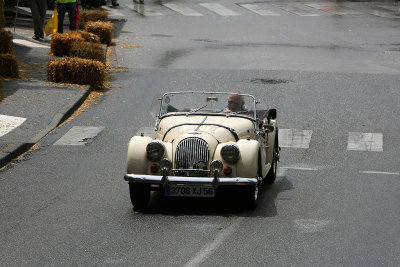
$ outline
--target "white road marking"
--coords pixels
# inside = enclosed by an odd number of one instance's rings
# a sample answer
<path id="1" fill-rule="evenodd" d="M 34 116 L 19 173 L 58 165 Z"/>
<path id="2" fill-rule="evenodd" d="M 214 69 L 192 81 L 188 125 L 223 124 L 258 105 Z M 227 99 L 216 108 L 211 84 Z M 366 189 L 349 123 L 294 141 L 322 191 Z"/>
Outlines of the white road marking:
<path id="1" fill-rule="evenodd" d="M 13 116 L 3 115 L 0 114 L 0 137 L 4 136 L 5 135 L 21 125 L 22 123 L 26 121 L 26 118 L 16 117 Z"/>
<path id="2" fill-rule="evenodd" d="M 319 170 L 318 168 L 314 168 L 300 167 L 279 167 L 282 169 L 289 169 L 302 170 L 306 170 L 315 171 Z"/>
<path id="3" fill-rule="evenodd" d="M 367 133 L 353 132 L 349 132 L 347 150 L 364 151 L 369 151 L 382 152 L 383 150 L 383 134 L 381 133 Z"/>
<path id="4" fill-rule="evenodd" d="M 320 15 L 311 12 L 307 10 L 303 9 L 297 7 L 292 5 L 293 4 L 282 4 L 275 3 L 271 4 L 273 5 L 288 12 L 293 13 L 300 16 L 318 16 Z"/>
<path id="5" fill-rule="evenodd" d="M 379 11 L 373 8 L 374 7 L 369 7 L 365 6 L 365 3 L 345 3 L 345 5 L 351 8 L 373 15 L 386 18 L 400 18 L 400 16 L 394 14 L 390 12 L 385 12 Z"/>
<path id="6" fill-rule="evenodd" d="M 109 14 L 108 15 L 112 17 L 125 17 L 125 15 L 124 15 L 120 12 L 115 9 L 111 8 L 107 6 L 104 6 L 101 8 L 109 12 Z"/>
<path id="7" fill-rule="evenodd" d="M 381 6 L 381 8 L 396 12 L 400 13 L 400 4 L 396 5 L 379 5 L 380 8 Z"/>
<path id="8" fill-rule="evenodd" d="M 322 231 L 325 227 L 331 223 L 331 221 L 330 220 L 326 220 L 306 219 L 296 219 L 298 220 L 294 220 L 294 222 L 301 233 L 314 233 L 320 231 Z"/>
<path id="9" fill-rule="evenodd" d="M 305 5 L 319 10 L 337 15 L 343 16 L 350 15 L 360 15 L 364 13 L 348 8 L 344 8 L 334 4 L 330 3 L 325 3 L 321 4 L 317 3 L 306 3 Z"/>
<path id="10" fill-rule="evenodd" d="M 238 13 L 230 9 L 229 9 L 218 3 L 200 3 L 200 5 L 222 16 L 235 16 L 242 15 Z"/>
<path id="11" fill-rule="evenodd" d="M 63 136 L 56 142 L 55 141 L 54 145 L 84 145 L 88 143 L 100 133 L 104 128 L 105 127 L 100 127 L 74 126 Z"/>
<path id="12" fill-rule="evenodd" d="M 376 174 L 391 175 L 400 175 L 400 173 L 398 172 L 387 172 L 371 171 L 359 171 L 359 173 L 370 174 Z"/>
<path id="13" fill-rule="evenodd" d="M 198 266 L 202 264 L 224 241 L 228 236 L 232 234 L 244 219 L 244 217 L 237 217 L 227 228 L 223 230 L 217 235 L 213 241 L 207 244 L 189 261 L 183 266 L 187 267 L 191 267 Z"/>
<path id="14" fill-rule="evenodd" d="M 128 7 L 129 8 L 138 13 L 144 16 L 163 16 L 164 14 L 157 11 L 151 8 L 150 7 L 143 4 L 136 4 L 132 5 L 127 5 Z"/>
<path id="15" fill-rule="evenodd" d="M 249 10 L 262 16 L 281 16 L 280 14 L 267 9 L 262 6 L 258 3 L 252 3 L 248 4 L 237 4 L 240 6 Z"/>
<path id="16" fill-rule="evenodd" d="M 308 149 L 311 139 L 312 134 L 312 130 L 308 130 L 288 129 L 279 129 L 279 145 L 282 147 L 300 148 L 304 148 Z"/>
<path id="17" fill-rule="evenodd" d="M 204 15 L 188 7 L 181 3 L 162 3 L 162 5 L 168 8 L 185 16 L 202 16 Z"/>
<path id="18" fill-rule="evenodd" d="M 15 44 L 22 45 L 27 47 L 38 48 L 49 48 L 49 46 L 42 45 L 34 42 L 26 41 L 28 40 L 18 39 L 13 39 L 13 43 Z"/>

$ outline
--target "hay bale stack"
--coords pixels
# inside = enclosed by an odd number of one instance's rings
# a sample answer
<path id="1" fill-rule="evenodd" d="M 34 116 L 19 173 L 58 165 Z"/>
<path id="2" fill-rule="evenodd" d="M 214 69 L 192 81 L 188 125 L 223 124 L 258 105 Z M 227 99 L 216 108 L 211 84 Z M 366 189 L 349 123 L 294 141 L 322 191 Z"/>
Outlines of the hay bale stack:
<path id="1" fill-rule="evenodd" d="M 0 76 L 5 77 L 18 78 L 19 76 L 19 64 L 17 59 L 14 55 L 10 54 L 0 54 Z"/>
<path id="2" fill-rule="evenodd" d="M 3 29 L 0 29 L 0 54 L 12 54 L 13 50 L 13 36 L 11 32 Z"/>
<path id="3" fill-rule="evenodd" d="M 84 31 L 78 31 L 79 35 L 80 33 L 82 37 L 86 42 L 99 43 L 100 43 L 100 37 L 98 35 Z"/>
<path id="4" fill-rule="evenodd" d="M 65 57 L 65 58 L 50 60 L 47 63 L 48 80 L 55 82 L 59 82 L 79 84 L 87 84 L 91 85 L 94 89 L 98 89 L 102 88 L 105 76 L 105 65 L 99 61 L 93 60 L 70 57 Z"/>
<path id="5" fill-rule="evenodd" d="M 55 33 L 52 35 L 51 42 L 51 53 L 55 56 L 68 56 L 69 54 L 70 47 L 72 43 L 83 42 L 84 38 L 78 33 L 74 31 L 70 31 L 72 32 L 62 33 Z"/>
<path id="6" fill-rule="evenodd" d="M 98 22 L 88 22 L 85 27 L 85 31 L 93 33 L 99 36 L 100 38 L 101 43 L 103 43 L 109 45 L 111 44 L 114 27 L 114 26 L 115 25 L 110 22 L 100 22 L 96 21 Z"/>
<path id="7" fill-rule="evenodd" d="M 101 21 L 105 22 L 108 21 L 108 12 L 104 10 L 82 10 L 79 15 L 78 26 L 80 29 L 84 29 L 87 22 L 94 21 Z"/>
<path id="8" fill-rule="evenodd" d="M 104 63 L 105 61 L 105 54 L 104 50 L 103 45 L 99 44 L 100 43 L 83 42 L 79 42 L 77 43 L 73 43 L 70 48 L 69 55 L 69 56 L 90 59 L 99 61 Z"/>

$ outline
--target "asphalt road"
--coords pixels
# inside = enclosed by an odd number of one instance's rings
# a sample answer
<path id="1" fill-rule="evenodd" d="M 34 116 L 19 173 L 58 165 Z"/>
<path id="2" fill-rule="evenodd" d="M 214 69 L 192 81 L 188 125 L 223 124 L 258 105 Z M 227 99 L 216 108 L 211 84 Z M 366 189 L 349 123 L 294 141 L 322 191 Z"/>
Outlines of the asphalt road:
<path id="1" fill-rule="evenodd" d="M 400 77 L 398 20 L 370 15 L 304 17 L 286 13 L 273 17 L 257 16 L 225 1 L 220 2 L 243 15 L 226 17 L 207 12 L 201 17 L 185 17 L 153 2 L 145 4 L 166 14 L 162 16 L 141 16 L 128 8 L 118 9 L 127 19 L 118 32 L 115 62 L 127 71 L 111 73 L 115 79 L 109 91 L 73 121 L 55 131 L 42 141 L 41 148 L 30 152 L 19 162 L 0 173 L 0 266 L 41 265 L 166 266 L 398 266 L 400 262 L 400 209 L 398 203 L 400 196 L 400 134 Z M 148 109 L 156 95 L 171 90 L 241 91 L 255 95 L 263 108 L 278 108 L 278 121 L 280 128 L 313 131 L 308 148 L 283 147 L 276 184 L 262 188 L 260 204 L 255 211 L 241 210 L 235 197 L 214 200 L 208 199 L 171 200 L 158 193 L 153 194 L 148 213 L 136 213 L 131 208 L 127 184 L 123 180 L 127 142 L 142 127 L 150 127 L 155 123 Z M 85 146 L 53 145 L 74 126 L 104 127 L 96 137 L 88 139 Z M 348 150 L 349 138 L 353 132 L 382 134 L 381 151 Z M 201 12 L 194 1 L 188 5 Z M 121 6 L 132 3 L 120 0 Z"/>

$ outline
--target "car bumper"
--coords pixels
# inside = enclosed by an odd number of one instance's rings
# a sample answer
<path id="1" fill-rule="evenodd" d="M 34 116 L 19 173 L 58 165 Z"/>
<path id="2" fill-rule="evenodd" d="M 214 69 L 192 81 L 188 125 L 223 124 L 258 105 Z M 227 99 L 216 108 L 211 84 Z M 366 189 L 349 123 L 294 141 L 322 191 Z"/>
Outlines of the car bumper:
<path id="1" fill-rule="evenodd" d="M 142 175 L 126 174 L 124 177 L 125 180 L 129 182 L 157 184 L 161 185 L 165 187 L 165 185 L 181 184 L 200 185 L 207 185 L 212 186 L 216 189 L 218 186 L 231 185 L 255 185 L 259 183 L 259 180 L 255 178 L 251 178 L 235 177 L 230 178 L 222 177 L 224 178 L 214 177 L 195 177 L 173 176 L 162 176 L 146 175 Z"/>

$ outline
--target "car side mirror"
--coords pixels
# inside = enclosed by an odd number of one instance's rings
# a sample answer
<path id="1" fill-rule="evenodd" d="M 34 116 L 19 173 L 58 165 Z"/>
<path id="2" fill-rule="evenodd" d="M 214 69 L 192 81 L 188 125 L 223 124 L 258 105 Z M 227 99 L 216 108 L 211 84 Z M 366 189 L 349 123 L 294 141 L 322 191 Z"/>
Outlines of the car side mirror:
<path id="1" fill-rule="evenodd" d="M 268 110 L 266 115 L 268 119 L 276 119 L 277 115 L 277 113 L 276 109 L 272 109 Z"/>

